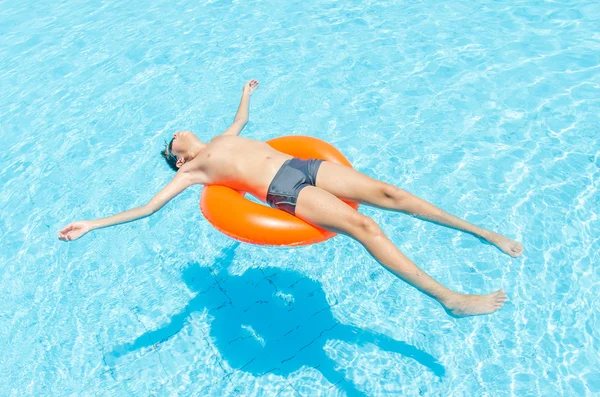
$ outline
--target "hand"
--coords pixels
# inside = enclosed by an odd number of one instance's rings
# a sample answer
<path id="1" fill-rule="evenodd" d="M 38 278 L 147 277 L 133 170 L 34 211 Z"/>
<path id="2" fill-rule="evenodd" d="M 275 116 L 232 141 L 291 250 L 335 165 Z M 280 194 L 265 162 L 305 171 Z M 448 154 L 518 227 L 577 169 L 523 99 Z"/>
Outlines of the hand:
<path id="1" fill-rule="evenodd" d="M 245 83 L 243 87 L 243 94 L 246 94 L 251 95 L 256 88 L 257 88 L 259 84 L 257 80 L 252 79 Z"/>
<path id="2" fill-rule="evenodd" d="M 70 241 L 75 240 L 79 238 L 84 235 L 91 230 L 91 225 L 86 221 L 76 221 L 78 222 L 73 222 L 69 224 L 61 230 L 58 234 L 58 239 L 65 241 Z"/>

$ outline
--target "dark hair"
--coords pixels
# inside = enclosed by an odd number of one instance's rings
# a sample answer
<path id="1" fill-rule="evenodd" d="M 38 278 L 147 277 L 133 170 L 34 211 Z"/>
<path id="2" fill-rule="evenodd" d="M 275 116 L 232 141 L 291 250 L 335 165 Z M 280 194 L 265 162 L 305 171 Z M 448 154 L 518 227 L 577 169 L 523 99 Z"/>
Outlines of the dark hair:
<path id="1" fill-rule="evenodd" d="M 173 139 L 171 139 L 171 140 L 168 144 L 165 140 L 165 149 L 161 150 L 161 154 L 166 161 L 170 168 L 177 172 L 178 168 L 176 164 L 177 162 L 177 158 L 171 153 Z"/>

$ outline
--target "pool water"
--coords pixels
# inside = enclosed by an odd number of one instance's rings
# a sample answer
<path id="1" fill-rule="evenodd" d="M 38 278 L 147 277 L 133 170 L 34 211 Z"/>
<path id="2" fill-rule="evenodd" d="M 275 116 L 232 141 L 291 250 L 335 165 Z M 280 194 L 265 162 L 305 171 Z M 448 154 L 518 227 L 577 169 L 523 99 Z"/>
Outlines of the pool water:
<path id="1" fill-rule="evenodd" d="M 254 1 L 6 1 L 0 1 L 0 166 L 0 320 L 0 396 L 187 396 L 383 396 L 406 395 L 501 396 L 598 395 L 600 391 L 600 232 L 600 5 L 592 1 L 299 2 Z M 511 300 L 494 315 L 463 319 L 450 318 L 439 305 L 380 267 L 358 243 L 341 236 L 310 247 L 287 249 L 240 244 L 219 233 L 199 214 L 200 186 L 189 189 L 156 214 L 140 221 L 96 231 L 72 243 L 59 242 L 55 233 L 72 220 L 100 218 L 146 203 L 174 175 L 159 155 L 166 138 L 179 129 L 190 129 L 205 141 L 225 129 L 234 117 L 244 81 L 258 79 L 244 136 L 264 140 L 287 134 L 312 135 L 332 143 L 362 172 L 408 190 L 461 217 L 521 241 L 526 253 L 515 259 L 469 235 L 402 215 L 364 207 L 359 210 L 375 219 L 398 247 L 440 282 L 460 292 L 485 293 L 503 287 Z"/>

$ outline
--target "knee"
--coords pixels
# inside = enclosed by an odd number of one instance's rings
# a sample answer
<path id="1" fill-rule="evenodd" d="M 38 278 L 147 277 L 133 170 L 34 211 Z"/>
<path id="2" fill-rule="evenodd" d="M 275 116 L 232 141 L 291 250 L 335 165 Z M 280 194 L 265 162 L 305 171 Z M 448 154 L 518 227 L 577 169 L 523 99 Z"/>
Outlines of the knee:
<path id="1" fill-rule="evenodd" d="M 354 236 L 362 236 L 366 235 L 370 236 L 374 236 L 383 234 L 382 230 L 376 222 L 371 218 L 361 214 L 357 213 L 351 220 L 351 225 L 353 232 Z"/>
<path id="2" fill-rule="evenodd" d="M 406 196 L 406 192 L 396 186 L 387 183 L 383 183 L 380 187 L 380 192 L 379 193 L 383 200 L 387 201 L 391 203 L 398 203 L 403 200 Z"/>

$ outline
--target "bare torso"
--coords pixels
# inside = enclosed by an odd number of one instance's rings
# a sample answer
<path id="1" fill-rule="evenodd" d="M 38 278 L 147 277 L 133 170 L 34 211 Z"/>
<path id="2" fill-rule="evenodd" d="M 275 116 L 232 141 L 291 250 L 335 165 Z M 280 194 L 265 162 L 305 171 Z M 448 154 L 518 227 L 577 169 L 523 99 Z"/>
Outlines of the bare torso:
<path id="1" fill-rule="evenodd" d="M 266 143 L 234 135 L 216 135 L 195 158 L 182 166 L 181 170 L 190 174 L 195 183 L 208 185 L 215 184 L 226 186 L 238 190 L 246 191 L 260 200 L 265 201 L 269 184 L 283 163 L 292 156 L 285 154 L 274 149 Z"/>

